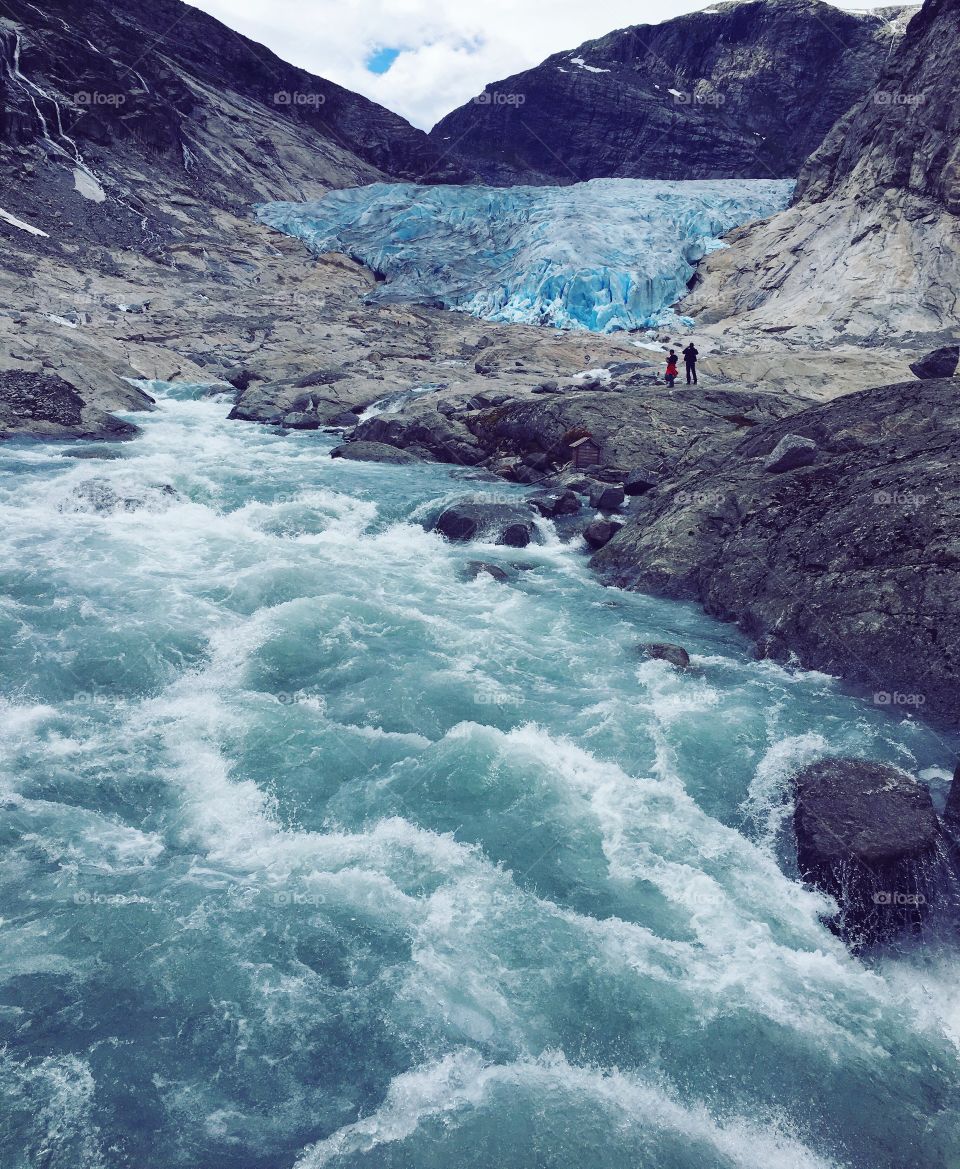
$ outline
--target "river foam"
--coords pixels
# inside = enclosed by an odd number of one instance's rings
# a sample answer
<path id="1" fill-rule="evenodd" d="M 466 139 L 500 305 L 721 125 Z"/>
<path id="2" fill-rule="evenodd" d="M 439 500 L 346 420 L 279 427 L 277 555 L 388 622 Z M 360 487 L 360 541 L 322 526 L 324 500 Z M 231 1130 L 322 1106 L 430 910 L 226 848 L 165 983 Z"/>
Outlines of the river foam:
<path id="1" fill-rule="evenodd" d="M 11 1166 L 154 1169 L 403 1166 L 849 1166 L 860 1169 L 947 1165 L 957 1142 L 958 1027 L 951 1001 L 951 942 L 863 961 L 852 958 L 820 921 L 830 904 L 792 879 L 789 772 L 810 758 L 841 751 L 907 763 L 943 786 L 943 742 L 919 723 L 896 724 L 823 677 L 754 661 L 738 635 L 690 608 L 600 587 L 579 550 L 544 527 L 544 543 L 523 550 L 447 544 L 422 524 L 444 501 L 488 489 L 469 472 L 434 465 L 382 466 L 329 459 L 330 440 L 226 421 L 229 403 L 188 387 L 153 386 L 161 405 L 118 461 L 65 460 L 60 447 L 10 443 L 0 451 L 2 746 L 0 1065 Z M 684 675 L 637 653 L 644 640 L 682 640 L 694 667 Z M 510 579 L 470 578 L 468 560 L 496 560 Z M 63 507 L 83 487 L 84 499 L 131 499 L 133 506 Z"/>

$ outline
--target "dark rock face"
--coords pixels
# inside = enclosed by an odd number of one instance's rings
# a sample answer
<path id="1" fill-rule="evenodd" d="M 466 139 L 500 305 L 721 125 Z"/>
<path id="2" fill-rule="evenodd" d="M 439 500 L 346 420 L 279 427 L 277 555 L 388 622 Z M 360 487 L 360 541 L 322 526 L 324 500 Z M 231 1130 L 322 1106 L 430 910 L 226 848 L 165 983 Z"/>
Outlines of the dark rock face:
<path id="1" fill-rule="evenodd" d="M 599 394 L 582 390 L 530 399 L 467 417 L 464 421 L 485 453 L 527 455 L 533 451 L 542 452 L 559 464 L 569 461 L 571 436 L 587 430 L 601 446 L 601 468 L 630 467 L 642 459 L 659 468 L 671 464 L 693 445 L 736 435 L 739 428 L 725 416 L 742 413 L 757 421 L 783 416 L 791 406 L 779 395 L 731 390 L 714 390 L 693 393 L 685 387 L 668 396 L 655 388 L 640 388 L 629 395 Z M 624 472 L 619 472 L 617 482 L 623 482 Z"/>
<path id="2" fill-rule="evenodd" d="M 779 473 L 810 465 L 816 461 L 817 445 L 811 440 L 797 435 L 789 434 L 779 441 L 763 466 L 768 473 Z"/>
<path id="3" fill-rule="evenodd" d="M 955 769 L 951 785 L 948 794 L 943 817 L 955 827 L 960 826 L 960 763 Z"/>
<path id="4" fill-rule="evenodd" d="M 678 669 L 687 670 L 690 665 L 690 659 L 688 651 L 681 646 L 670 643 L 649 643 L 642 647 L 646 655 L 652 659 L 667 661 Z"/>
<path id="5" fill-rule="evenodd" d="M 921 921 L 934 894 L 933 867 L 941 830 L 927 788 L 906 773 L 890 766 L 854 759 L 824 759 L 803 769 L 794 779 L 796 797 L 794 819 L 800 876 L 837 900 L 841 912 L 834 925 L 840 935 L 857 946 L 887 939 Z"/>
<path id="6" fill-rule="evenodd" d="M 956 0 L 927 0 L 908 28 L 905 37 L 876 80 L 876 84 L 832 130 L 817 153 L 808 160 L 798 177 L 798 196 L 812 203 L 823 199 L 853 180 L 861 194 L 879 196 L 892 187 L 926 197 L 955 214 L 960 214 L 960 104 L 957 100 L 956 79 L 960 70 L 960 3 Z"/>
<path id="7" fill-rule="evenodd" d="M 482 95 L 443 118 L 429 135 L 438 149 L 448 149 L 482 181 L 507 185 L 520 182 L 566 183 L 601 177 L 639 177 L 673 179 L 793 176 L 835 123 L 875 83 L 900 32 L 881 16 L 848 14 L 817 0 L 752 0 L 746 3 L 729 3 L 654 25 L 636 25 L 551 57 L 533 69 L 487 86 Z"/>
<path id="8" fill-rule="evenodd" d="M 960 345 L 952 345 L 938 348 L 910 365 L 911 371 L 919 378 L 923 380 L 954 376 L 960 361 Z"/>
<path id="9" fill-rule="evenodd" d="M 51 163 L 81 170 L 82 180 L 93 192 L 90 231 L 111 244 L 148 240 L 154 250 L 177 238 L 177 220 L 160 210 L 149 185 L 172 187 L 188 199 L 237 210 L 267 198 L 302 198 L 319 194 L 324 184 L 343 185 L 389 176 L 424 181 L 456 181 L 458 175 L 421 132 L 396 115 L 355 93 L 294 67 L 181 0 L 156 0 L 119 6 L 104 0 L 53 0 L 38 7 L 25 0 L 9 0 L 0 23 L 0 146 L 23 151 L 40 142 Z M 33 197 L 20 175 L 21 192 L 4 193 L 3 206 L 13 211 L 31 206 L 33 223 L 44 184 L 38 179 Z M 53 128 L 50 140 L 44 140 L 43 123 Z M 102 197 L 106 189 L 123 200 Z"/>
<path id="10" fill-rule="evenodd" d="M 898 384 L 854 393 L 780 421 L 756 426 L 735 446 L 684 457 L 667 480 L 636 500 L 629 524 L 594 558 L 618 585 L 673 597 L 699 600 L 710 614 L 736 622 L 764 652 L 780 658 L 793 651 L 802 663 L 865 684 L 878 704 L 897 714 L 919 714 L 955 722 L 960 718 L 960 381 L 944 379 Z M 817 463 L 781 476 L 766 473 L 764 457 L 787 432 L 811 438 L 819 448 Z"/>
<path id="11" fill-rule="evenodd" d="M 331 451 L 331 458 L 341 458 L 355 461 L 378 462 L 397 464 L 409 464 L 418 462 L 417 458 L 408 452 L 395 447 L 380 443 L 361 441 L 355 441 L 342 444 Z"/>
<path id="12" fill-rule="evenodd" d="M 111 439 L 129 439 L 139 433 L 137 427 L 101 410 L 88 406 L 75 387 L 57 375 L 32 373 L 21 370 L 0 371 L 0 439 L 13 436 L 55 439 L 69 437 Z"/>
<path id="13" fill-rule="evenodd" d="M 409 411 L 397 414 L 376 416 L 360 424 L 354 433 L 354 439 L 387 444 L 411 450 L 422 457 L 436 461 L 472 465 L 480 461 L 483 456 L 482 450 L 467 428 L 456 419 L 443 414 L 428 404 L 412 403 Z"/>
<path id="14" fill-rule="evenodd" d="M 524 507 L 468 501 L 449 506 L 434 523 L 434 529 L 449 539 L 455 541 L 481 540 L 518 548 L 526 547 L 533 539 L 534 525 L 529 513 Z"/>
<path id="15" fill-rule="evenodd" d="M 956 79 L 960 73 L 960 0 L 927 0 L 891 53 L 872 88 L 840 120 L 799 172 L 794 206 L 764 222 L 738 229 L 728 237 L 732 248 L 710 260 L 699 273 L 705 278 L 683 308 L 705 323 L 741 315 L 759 328 L 805 325 L 827 339 L 839 334 L 885 344 L 892 335 L 929 336 L 931 346 L 955 340 L 957 313 L 956 290 L 960 281 L 960 99 Z M 896 262 L 890 262 L 894 239 Z"/>
<path id="16" fill-rule="evenodd" d="M 621 522 L 610 520 L 598 519 L 588 524 L 583 533 L 586 542 L 592 549 L 599 549 L 606 545 L 620 529 L 623 526 Z"/>

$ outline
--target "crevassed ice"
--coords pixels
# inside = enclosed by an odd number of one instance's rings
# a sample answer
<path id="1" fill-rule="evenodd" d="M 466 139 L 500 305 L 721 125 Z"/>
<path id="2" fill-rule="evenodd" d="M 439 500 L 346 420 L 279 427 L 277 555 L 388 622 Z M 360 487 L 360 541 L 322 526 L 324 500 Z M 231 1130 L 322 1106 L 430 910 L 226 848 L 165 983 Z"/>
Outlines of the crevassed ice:
<path id="1" fill-rule="evenodd" d="M 370 296 L 376 300 L 429 300 L 490 320 L 605 332 L 652 327 L 672 316 L 668 311 L 685 293 L 695 265 L 707 252 L 723 246 L 720 236 L 739 224 L 771 215 L 789 204 L 792 180 L 703 180 L 684 182 L 625 179 L 598 179 L 566 187 L 465 187 L 383 183 L 331 192 L 316 202 L 273 202 L 256 208 L 261 222 L 303 240 L 314 253 L 346 252 L 384 277 L 384 283 Z"/>

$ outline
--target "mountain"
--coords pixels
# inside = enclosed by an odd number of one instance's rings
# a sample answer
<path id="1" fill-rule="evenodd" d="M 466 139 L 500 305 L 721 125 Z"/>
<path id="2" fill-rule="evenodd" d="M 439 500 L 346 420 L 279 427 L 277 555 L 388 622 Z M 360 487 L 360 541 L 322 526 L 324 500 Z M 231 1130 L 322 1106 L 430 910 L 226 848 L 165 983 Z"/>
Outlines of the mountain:
<path id="1" fill-rule="evenodd" d="M 457 178 L 423 133 L 371 101 L 293 66 L 198 10 L 176 0 L 120 5 L 100 0 L 50 0 L 40 8 L 24 0 L 8 0 L 0 10 L 0 138 L 6 182 L 0 186 L 5 208 L 31 210 L 44 200 L 39 178 L 49 178 L 51 164 L 77 173 L 76 185 L 98 204 L 108 192 L 124 202 L 130 229 L 157 210 L 148 196 L 151 186 L 167 184 L 215 206 L 236 208 L 285 190 L 290 198 L 309 197 L 329 188 L 389 177 L 424 181 Z M 34 149 L 32 172 L 18 166 Z"/>
<path id="2" fill-rule="evenodd" d="M 750 0 L 724 4 L 655 25 L 632 26 L 549 58 L 539 66 L 486 87 L 483 93 L 441 120 L 429 135 L 438 150 L 447 150 L 479 178 L 489 183 L 566 183 L 600 177 L 684 179 L 731 177 L 793 177 L 838 119 L 873 85 L 915 8 L 894 8 L 868 14 L 849 14 L 819 0 Z"/>
<path id="3" fill-rule="evenodd" d="M 709 259 L 702 284 L 684 307 L 703 321 L 737 317 L 737 327 L 790 331 L 798 338 L 825 339 L 839 334 L 880 344 L 894 333 L 955 341 L 960 310 L 960 101 L 955 81 L 960 73 L 960 0 L 927 0 L 873 88 L 837 125 L 800 172 L 795 205 L 767 222 L 733 232 L 727 239 L 733 246 Z"/>
<path id="4" fill-rule="evenodd" d="M 424 133 L 366 99 L 292 66 L 180 0 L 130 0 L 122 5 L 100 0 L 50 0 L 40 7 L 23 0 L 3 0 L 0 17 L 0 433 L 119 435 L 124 428 L 104 412 L 149 408 L 151 399 L 129 379 L 202 375 L 212 351 L 224 350 L 226 363 L 268 342 L 279 364 L 299 358 L 315 364 L 316 330 L 322 327 L 322 306 L 354 302 L 356 274 L 330 266 L 329 293 L 317 291 L 313 260 L 287 254 L 265 229 L 252 224 L 252 204 L 276 198 L 315 199 L 328 190 L 389 179 L 455 179 L 458 173 L 441 159 Z"/>

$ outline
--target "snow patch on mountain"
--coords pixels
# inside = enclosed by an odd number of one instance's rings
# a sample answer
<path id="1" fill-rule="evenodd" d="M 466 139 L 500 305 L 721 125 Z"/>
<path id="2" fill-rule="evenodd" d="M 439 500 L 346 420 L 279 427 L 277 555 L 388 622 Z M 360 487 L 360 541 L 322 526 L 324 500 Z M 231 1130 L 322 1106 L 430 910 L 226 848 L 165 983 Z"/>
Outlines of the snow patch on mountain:
<path id="1" fill-rule="evenodd" d="M 428 301 L 491 320 L 606 332 L 654 327 L 673 318 L 668 309 L 685 294 L 696 263 L 711 251 L 724 246 L 719 236 L 740 224 L 771 215 L 788 205 L 793 187 L 791 180 L 705 180 L 686 182 L 622 179 L 601 179 L 566 187 L 465 187 L 383 183 L 331 192 L 314 203 L 269 203 L 256 208 L 261 222 L 303 240 L 314 253 L 343 252 L 371 268 L 384 280 L 369 298 L 378 301 Z"/>

